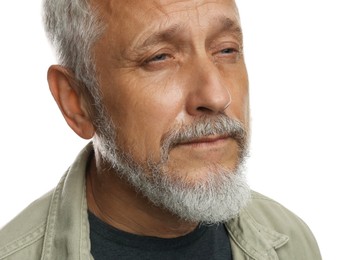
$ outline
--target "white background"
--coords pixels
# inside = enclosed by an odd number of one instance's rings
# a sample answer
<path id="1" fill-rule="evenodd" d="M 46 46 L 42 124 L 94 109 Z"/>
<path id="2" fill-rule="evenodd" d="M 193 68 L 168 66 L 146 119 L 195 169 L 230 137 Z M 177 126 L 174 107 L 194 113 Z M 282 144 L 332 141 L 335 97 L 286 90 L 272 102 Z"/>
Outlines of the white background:
<path id="1" fill-rule="evenodd" d="M 248 167 L 249 180 L 252 188 L 277 200 L 302 217 L 312 229 L 319 243 L 324 260 L 349 259 L 354 255 L 356 224 L 355 202 L 356 146 L 356 8 L 351 0 L 268 0 L 237 0 L 240 10 L 245 37 L 245 55 L 250 77 L 252 126 L 251 156 Z M 6 223 L 28 204 L 54 186 L 86 141 L 81 140 L 66 125 L 47 88 L 46 70 L 55 60 L 42 30 L 40 12 L 40 1 L 3 1 L 0 7 L 0 134 L 1 138 L 0 159 L 0 227 Z"/>

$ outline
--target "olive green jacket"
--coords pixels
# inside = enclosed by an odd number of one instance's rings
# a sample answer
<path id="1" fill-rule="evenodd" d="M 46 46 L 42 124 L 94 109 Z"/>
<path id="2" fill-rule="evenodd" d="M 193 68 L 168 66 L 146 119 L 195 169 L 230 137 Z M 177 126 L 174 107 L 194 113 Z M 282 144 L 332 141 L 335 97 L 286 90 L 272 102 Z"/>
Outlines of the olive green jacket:
<path id="1" fill-rule="evenodd" d="M 92 149 L 91 143 L 81 152 L 76 160 L 63 177 L 55 189 L 34 202 L 7 225 L 0 230 L 0 259 L 15 260 L 83 260 L 93 259 L 90 253 L 89 227 L 85 187 L 85 170 L 87 161 Z M 254 192 L 249 206 L 242 211 L 237 218 L 225 223 L 230 235 L 233 259 L 238 260 L 252 259 L 257 260 L 317 260 L 321 259 L 317 244 L 311 232 L 304 222 L 292 213 L 276 202 Z"/>

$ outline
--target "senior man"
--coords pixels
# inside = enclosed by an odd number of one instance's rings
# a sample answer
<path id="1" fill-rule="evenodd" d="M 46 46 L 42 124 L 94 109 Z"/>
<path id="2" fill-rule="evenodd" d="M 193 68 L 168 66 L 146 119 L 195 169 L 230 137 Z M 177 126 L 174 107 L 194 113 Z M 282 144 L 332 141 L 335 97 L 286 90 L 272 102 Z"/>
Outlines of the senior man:
<path id="1" fill-rule="evenodd" d="M 68 125 L 81 137 L 93 140 L 79 155 L 55 189 L 32 204 L 0 231 L 0 259 L 32 260 L 37 259 L 60 260 L 97 259 L 257 259 L 314 260 L 321 259 L 315 239 L 306 225 L 297 217 L 279 204 L 248 189 L 243 172 L 249 137 L 249 105 L 247 72 L 244 61 L 242 35 L 238 12 L 233 0 L 117 0 L 113 1 L 57 0 L 46 0 L 44 4 L 45 26 L 49 37 L 57 51 L 60 65 L 51 66 L 48 71 L 49 87 Z"/>

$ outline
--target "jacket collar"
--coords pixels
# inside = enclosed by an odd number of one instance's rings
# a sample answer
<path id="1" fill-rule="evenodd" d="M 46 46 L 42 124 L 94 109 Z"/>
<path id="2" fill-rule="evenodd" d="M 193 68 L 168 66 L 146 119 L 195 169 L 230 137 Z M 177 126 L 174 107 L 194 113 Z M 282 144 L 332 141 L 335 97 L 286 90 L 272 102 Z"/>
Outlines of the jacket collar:
<path id="1" fill-rule="evenodd" d="M 90 254 L 90 242 L 89 227 L 87 207 L 85 181 L 85 177 L 87 162 L 93 151 L 92 145 L 90 142 L 81 152 L 58 184 L 53 193 L 48 215 L 46 230 L 44 241 L 42 256 L 41 260 L 60 260 L 64 259 L 71 260 L 84 260 L 93 259 Z"/>
<path id="2" fill-rule="evenodd" d="M 289 237 L 274 230 L 268 227 L 262 225 L 258 223 L 251 217 L 246 209 L 242 209 L 240 213 L 238 218 L 233 219 L 226 223 L 226 226 L 230 235 L 230 242 L 236 244 L 231 247 L 238 246 L 246 254 L 256 260 L 267 260 L 265 259 L 277 260 L 278 258 L 277 254 L 275 250 L 279 248 L 288 242 Z"/>

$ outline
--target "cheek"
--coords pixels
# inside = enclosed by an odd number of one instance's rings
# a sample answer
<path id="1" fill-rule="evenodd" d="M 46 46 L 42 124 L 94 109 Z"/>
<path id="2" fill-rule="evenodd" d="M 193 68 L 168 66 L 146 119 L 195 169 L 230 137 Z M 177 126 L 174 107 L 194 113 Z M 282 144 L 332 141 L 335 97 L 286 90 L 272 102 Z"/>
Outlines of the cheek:
<path id="1" fill-rule="evenodd" d="M 231 97 L 232 101 L 230 107 L 231 109 L 234 113 L 236 117 L 244 123 L 248 123 L 249 111 L 249 96 L 248 89 L 240 85 L 234 87 L 231 91 Z"/>
<path id="2" fill-rule="evenodd" d="M 248 124 L 249 118 L 249 85 L 247 73 L 245 66 L 242 63 L 238 70 L 229 71 L 225 71 L 223 77 L 225 78 L 227 86 L 228 86 L 231 97 L 231 103 L 227 111 L 228 114 L 232 114 L 233 117 L 238 119 L 244 123 Z"/>
<path id="3" fill-rule="evenodd" d="M 174 80 L 156 80 L 131 76 L 127 81 L 123 76 L 115 82 L 113 91 L 107 91 L 104 102 L 107 106 L 108 111 L 112 118 L 118 130 L 117 143 L 126 150 L 130 150 L 136 160 L 143 161 L 150 157 L 154 159 L 158 159 L 160 155 L 160 142 L 162 137 L 173 125 L 178 119 L 184 106 L 182 101 L 183 97 L 181 89 Z"/>

